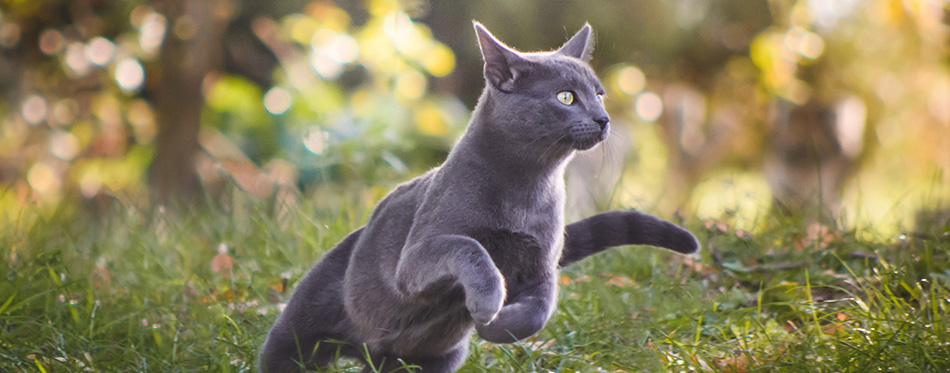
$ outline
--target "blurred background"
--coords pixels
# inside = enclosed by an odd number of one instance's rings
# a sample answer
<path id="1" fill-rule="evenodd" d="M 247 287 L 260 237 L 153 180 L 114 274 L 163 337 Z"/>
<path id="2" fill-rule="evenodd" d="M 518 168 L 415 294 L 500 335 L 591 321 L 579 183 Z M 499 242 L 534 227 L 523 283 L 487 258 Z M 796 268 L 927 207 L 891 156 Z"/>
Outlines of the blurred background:
<path id="1" fill-rule="evenodd" d="M 741 227 L 754 228 L 768 214 L 832 217 L 843 223 L 894 229 L 946 218 L 950 189 L 950 2 L 943 0 L 635 0 L 592 2 L 557 0 L 487 1 L 367 0 L 342 1 L 170 0 L 0 0 L 0 222 L 14 221 L 26 211 L 52 211 L 64 203 L 93 208 L 118 201 L 139 206 L 226 198 L 235 186 L 253 197 L 290 205 L 306 199 L 318 204 L 340 204 L 348 194 L 370 205 L 394 185 L 439 164 L 463 129 L 482 89 L 481 62 L 470 21 L 478 20 L 509 45 L 524 51 L 556 49 L 587 21 L 597 32 L 593 66 L 605 84 L 614 129 L 608 142 L 576 158 L 568 176 L 571 219 L 605 208 L 638 208 L 668 216 L 675 214 L 703 219 L 730 217 Z"/>

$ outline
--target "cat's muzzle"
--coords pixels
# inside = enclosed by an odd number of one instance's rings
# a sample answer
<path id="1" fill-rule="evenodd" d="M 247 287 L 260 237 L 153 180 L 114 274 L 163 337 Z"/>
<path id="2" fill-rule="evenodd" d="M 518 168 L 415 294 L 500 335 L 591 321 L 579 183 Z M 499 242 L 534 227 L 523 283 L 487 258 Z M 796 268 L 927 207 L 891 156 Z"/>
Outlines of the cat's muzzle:
<path id="1" fill-rule="evenodd" d="M 587 150 L 592 148 L 606 139 L 609 133 L 609 119 L 599 119 L 592 123 L 587 123 L 572 127 L 570 132 L 571 136 L 571 146 L 577 150 Z"/>

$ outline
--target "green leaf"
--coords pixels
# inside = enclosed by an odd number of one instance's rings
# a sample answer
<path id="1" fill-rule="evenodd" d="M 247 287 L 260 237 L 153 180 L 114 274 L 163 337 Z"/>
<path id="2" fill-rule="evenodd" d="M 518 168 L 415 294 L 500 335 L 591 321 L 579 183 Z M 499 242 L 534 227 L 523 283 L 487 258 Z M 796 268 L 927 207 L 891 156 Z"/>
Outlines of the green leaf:
<path id="1" fill-rule="evenodd" d="M 4 312 L 9 305 L 10 305 L 17 294 L 16 290 L 10 296 L 4 303 L 0 308 L 0 314 L 4 314 Z"/>

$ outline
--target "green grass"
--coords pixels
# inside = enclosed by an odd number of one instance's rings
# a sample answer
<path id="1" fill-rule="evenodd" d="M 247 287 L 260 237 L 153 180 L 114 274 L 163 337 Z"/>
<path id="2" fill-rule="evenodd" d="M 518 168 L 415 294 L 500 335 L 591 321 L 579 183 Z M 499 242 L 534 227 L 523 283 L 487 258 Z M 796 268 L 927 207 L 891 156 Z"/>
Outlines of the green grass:
<path id="1" fill-rule="evenodd" d="M 764 227 L 752 233 L 731 229 L 727 223 L 686 221 L 706 247 L 700 258 L 685 258 L 648 247 L 619 248 L 564 269 L 559 310 L 539 335 L 517 344 L 496 345 L 473 338 L 471 353 L 461 372 L 791 371 L 858 372 L 881 371 L 950 371 L 950 236 L 946 229 L 915 233 L 883 242 L 865 241 L 859 231 L 804 224 L 793 220 L 765 217 Z M 66 206 L 44 217 L 28 212 L 0 229 L 0 371 L 254 371 L 257 349 L 293 285 L 318 258 L 366 217 L 371 206 L 353 202 L 358 208 L 326 209 L 317 200 L 278 210 L 271 202 L 240 201 L 189 215 L 140 210 L 121 204 Z M 358 366 L 343 360 L 329 372 L 358 372 Z"/>

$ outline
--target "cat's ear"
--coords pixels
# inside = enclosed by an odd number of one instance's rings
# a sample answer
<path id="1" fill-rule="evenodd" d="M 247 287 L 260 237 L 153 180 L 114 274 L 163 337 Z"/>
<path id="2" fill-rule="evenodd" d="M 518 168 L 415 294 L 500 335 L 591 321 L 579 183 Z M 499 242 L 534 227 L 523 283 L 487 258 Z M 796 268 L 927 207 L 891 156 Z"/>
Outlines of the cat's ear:
<path id="1" fill-rule="evenodd" d="M 519 70 L 526 61 L 516 52 L 498 40 L 483 26 L 480 23 L 473 21 L 480 49 L 484 62 L 484 76 L 489 83 L 498 89 L 509 93 L 513 90 L 515 81 L 519 76 Z"/>
<path id="2" fill-rule="evenodd" d="M 560 48 L 559 48 L 556 53 L 580 59 L 586 62 L 591 61 L 594 45 L 593 33 L 590 25 L 585 23 L 585 25 L 569 40 Z"/>

